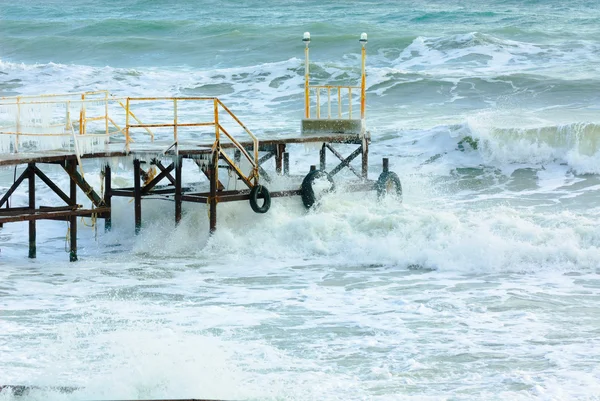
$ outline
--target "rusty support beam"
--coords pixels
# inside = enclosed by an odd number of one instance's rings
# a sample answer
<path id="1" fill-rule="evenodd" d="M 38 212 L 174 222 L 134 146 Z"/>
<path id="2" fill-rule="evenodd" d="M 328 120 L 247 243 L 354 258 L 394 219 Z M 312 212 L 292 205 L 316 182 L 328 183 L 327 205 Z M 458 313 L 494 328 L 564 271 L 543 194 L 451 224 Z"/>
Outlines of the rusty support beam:
<path id="1" fill-rule="evenodd" d="M 36 166 L 35 168 L 35 172 L 38 177 L 51 189 L 67 204 L 69 205 L 73 205 L 69 196 L 68 196 L 55 184 Z"/>
<path id="2" fill-rule="evenodd" d="M 141 184 L 140 163 L 140 159 L 134 159 L 133 162 L 134 170 L 133 168 L 134 178 L 134 211 L 135 231 L 135 235 L 139 234 L 141 227 Z"/>
<path id="3" fill-rule="evenodd" d="M 347 167 L 356 175 L 360 178 L 362 178 L 362 176 L 350 163 L 353 159 L 357 157 L 362 151 L 362 147 L 357 148 L 355 151 L 346 158 L 345 158 L 338 152 L 329 144 L 326 144 L 327 148 L 337 157 L 341 160 L 341 163 L 332 170 L 331 169 L 330 175 L 335 175 L 345 167 Z"/>
<path id="4" fill-rule="evenodd" d="M 104 170 L 104 204 L 110 210 L 104 215 L 105 221 L 104 228 L 105 226 L 105 232 L 111 231 L 112 227 L 112 213 L 111 209 L 112 199 L 112 188 L 111 173 L 111 169 L 109 165 L 105 165 Z"/>
<path id="5" fill-rule="evenodd" d="M 175 221 L 177 224 L 181 221 L 182 213 L 182 160 L 181 156 L 177 156 L 174 162 L 176 172 L 175 173 L 175 177 L 176 181 L 175 186 Z"/>
<path id="6" fill-rule="evenodd" d="M 164 178 L 168 176 L 172 177 L 169 173 L 175 169 L 175 163 L 172 163 L 166 168 L 161 169 L 161 171 L 158 175 L 142 188 L 142 195 L 146 195 Z M 175 183 L 172 184 L 177 185 L 176 180 L 175 178 Z"/>
<path id="7" fill-rule="evenodd" d="M 29 208 L 35 209 L 35 163 L 29 163 L 27 171 L 28 173 L 28 181 L 29 186 L 28 190 L 29 194 Z M 36 220 L 29 220 L 29 258 L 36 258 Z"/>
<path id="8" fill-rule="evenodd" d="M 104 206 L 103 200 L 85 180 L 79 173 L 75 168 L 72 172 L 68 167 L 68 164 L 74 160 L 69 159 L 65 161 L 65 163 L 61 165 L 69 175 L 71 178 L 88 198 L 91 200 L 95 207 L 99 207 Z"/>
<path id="9" fill-rule="evenodd" d="M 71 263 L 77 261 L 77 215 L 71 215 L 69 220 L 70 234 L 70 246 L 69 259 Z M 77 197 L 77 184 L 72 178 L 70 181 L 70 202 L 75 205 L 77 202 L 76 195 Z M 68 161 L 68 167 L 71 172 L 76 171 L 76 164 L 72 161 Z"/>
<path id="10" fill-rule="evenodd" d="M 90 216 L 94 214 L 101 214 L 108 211 L 109 209 L 105 207 L 100 207 L 102 208 L 90 209 L 60 210 L 57 210 L 63 208 L 47 208 L 50 210 L 48 211 L 44 209 L 26 210 L 24 214 L 14 215 L 0 216 L 0 223 L 5 223 L 25 221 L 44 220 L 63 220 L 72 216 Z"/>
<path id="11" fill-rule="evenodd" d="M 276 154 L 276 166 L 275 164 L 277 174 L 282 176 L 283 171 L 282 166 L 283 156 L 285 152 L 286 145 L 284 144 L 279 144 L 277 145 Z"/>
<path id="12" fill-rule="evenodd" d="M 29 177 L 29 167 L 22 172 L 22 173 L 15 181 L 4 196 L 0 199 L 0 207 L 2 207 L 8 200 L 12 194 L 20 185 L 24 180 L 24 179 Z"/>
<path id="13" fill-rule="evenodd" d="M 165 176 L 171 183 L 171 184 L 175 185 L 175 179 L 170 173 L 171 170 L 172 172 L 172 167 L 170 171 L 169 169 L 165 167 L 164 166 L 159 160 L 155 160 L 154 163 L 161 171 L 161 173 L 162 173 L 166 171 L 164 178 Z M 171 166 L 172 165 L 168 166 L 171 167 Z"/>
<path id="14" fill-rule="evenodd" d="M 39 212 L 58 211 L 76 210 L 78 207 L 78 205 L 70 205 L 66 206 L 56 207 L 41 206 L 36 209 L 32 209 L 28 207 L 15 207 L 3 209 L 0 209 L 0 217 L 17 216 L 25 214 L 34 214 Z"/>
<path id="15" fill-rule="evenodd" d="M 324 142 L 319 152 L 320 160 L 320 170 L 325 171 L 326 167 L 326 145 Z"/>

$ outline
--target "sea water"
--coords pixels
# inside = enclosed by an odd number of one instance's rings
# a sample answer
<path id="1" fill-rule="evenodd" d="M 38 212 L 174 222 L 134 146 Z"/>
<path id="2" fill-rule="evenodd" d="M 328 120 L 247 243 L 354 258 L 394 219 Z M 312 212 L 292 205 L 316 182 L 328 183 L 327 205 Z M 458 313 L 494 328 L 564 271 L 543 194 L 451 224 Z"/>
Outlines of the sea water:
<path id="1" fill-rule="evenodd" d="M 336 179 L 338 188 L 307 213 L 299 198 L 273 199 L 271 211 L 257 216 L 245 202 L 220 204 L 218 232 L 209 237 L 206 206 L 185 204 L 182 222 L 175 228 L 173 203 L 163 199 L 144 199 L 142 234 L 134 236 L 132 203 L 126 197 L 113 199 L 113 229 L 109 234 L 86 218 L 79 223 L 79 263 L 68 263 L 66 222 L 39 221 L 37 259 L 27 260 L 27 223 L 11 223 L 0 229 L 0 384 L 41 386 L 22 398 L 36 400 L 199 398 L 278 400 L 507 400 L 597 400 L 600 393 L 600 144 L 600 6 L 594 1 L 286 1 L 195 1 L 157 2 L 148 0 L 0 1 L 0 6 L 0 96 L 108 90 L 116 96 L 219 96 L 259 138 L 298 134 L 303 108 L 304 32 L 311 31 L 311 82 L 358 85 L 360 74 L 360 33 L 367 32 L 367 127 L 371 134 L 369 178 L 377 179 L 384 156 L 403 182 L 404 201 L 343 191 L 344 175 Z M 291 145 L 291 172 L 301 176 L 319 159 L 316 151 Z M 131 186 L 130 166 L 114 161 L 113 187 Z M 24 167 L 0 169 L 0 193 L 5 191 Z M 37 204 L 59 205 L 61 201 L 39 182 Z M 184 181 L 204 184 L 194 163 L 184 163 Z M 87 163 L 86 180 L 100 189 L 99 164 Z M 69 183 L 59 168 L 41 167 L 65 189 Z M 12 195 L 11 206 L 27 205 L 25 187 Z M 69 395 L 50 389 L 53 385 L 79 388 Z M 5 390 L 0 400 L 18 399 Z M 340 145 L 339 151 L 348 154 L 354 149 Z"/>

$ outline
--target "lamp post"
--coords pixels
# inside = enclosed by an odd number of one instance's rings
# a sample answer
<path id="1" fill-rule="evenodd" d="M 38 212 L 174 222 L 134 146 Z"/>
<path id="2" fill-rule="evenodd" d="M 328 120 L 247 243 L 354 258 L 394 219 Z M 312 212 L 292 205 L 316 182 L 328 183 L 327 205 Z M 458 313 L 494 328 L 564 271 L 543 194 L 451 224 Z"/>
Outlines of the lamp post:
<path id="1" fill-rule="evenodd" d="M 366 55 L 367 33 L 361 33 L 359 42 L 360 42 L 362 46 L 362 53 L 361 57 L 362 61 L 361 74 L 361 119 L 363 120 L 365 119 L 366 97 Z"/>
<path id="2" fill-rule="evenodd" d="M 310 110 L 309 87 L 309 52 L 310 34 L 309 32 L 305 32 L 302 39 L 305 44 L 305 117 L 306 119 L 310 118 Z"/>

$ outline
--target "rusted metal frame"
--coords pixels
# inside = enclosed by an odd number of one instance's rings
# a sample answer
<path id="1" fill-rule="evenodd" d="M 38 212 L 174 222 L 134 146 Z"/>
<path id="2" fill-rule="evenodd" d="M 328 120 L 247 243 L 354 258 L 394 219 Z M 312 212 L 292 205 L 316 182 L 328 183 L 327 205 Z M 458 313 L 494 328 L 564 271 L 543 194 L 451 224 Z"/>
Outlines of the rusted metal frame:
<path id="1" fill-rule="evenodd" d="M 39 212 L 62 211 L 70 210 L 74 210 L 78 209 L 79 205 L 70 205 L 66 206 L 54 207 L 45 206 L 41 206 L 36 209 L 32 209 L 28 207 L 15 207 L 3 209 L 0 209 L 0 217 L 16 216 L 26 214 L 34 214 Z"/>
<path id="2" fill-rule="evenodd" d="M 35 164 L 31 162 L 28 166 L 28 181 L 29 209 L 35 209 Z M 36 258 L 36 220 L 29 220 L 29 258 Z"/>
<path id="3" fill-rule="evenodd" d="M 269 151 L 269 153 L 263 156 L 259 159 L 259 175 L 263 177 L 267 182 L 271 182 L 272 181 L 269 175 L 265 169 L 261 166 L 263 164 L 277 154 L 276 153 L 275 151 Z"/>
<path id="4" fill-rule="evenodd" d="M 77 261 L 77 215 L 71 215 L 69 220 L 70 236 L 70 246 L 69 259 L 71 263 Z M 77 186 L 75 180 L 70 180 L 70 201 L 73 205 L 77 203 Z M 76 171 L 76 167 L 75 163 L 71 160 L 68 167 L 72 171 Z"/>
<path id="5" fill-rule="evenodd" d="M 332 170 L 329 174 L 333 176 L 343 169 L 344 167 L 348 167 L 352 172 L 360 178 L 363 178 L 361 174 L 349 163 L 362 152 L 362 147 L 357 148 L 355 151 L 346 158 L 345 158 L 338 152 L 329 144 L 326 144 L 326 146 L 337 158 L 341 160 L 341 163 Z"/>
<path id="6" fill-rule="evenodd" d="M 1 207 L 7 202 L 10 197 L 14 192 L 20 185 L 24 180 L 24 179 L 29 177 L 29 165 L 16 180 L 6 193 L 0 200 L 0 207 Z"/>
<path id="7" fill-rule="evenodd" d="M 158 160 L 154 160 L 153 163 L 155 165 L 161 170 L 161 174 L 167 170 L 167 168 Z M 167 171 L 165 176 L 174 186 L 175 184 L 175 179 L 170 173 L 170 171 Z"/>
<path id="8" fill-rule="evenodd" d="M 134 212 L 135 232 L 136 236 L 140 232 L 141 228 L 141 222 L 142 218 L 141 213 L 141 185 L 140 162 L 139 158 L 133 160 L 134 172 Z"/>
<path id="9" fill-rule="evenodd" d="M 110 210 L 106 207 L 100 207 L 102 208 L 90 209 L 76 209 L 72 210 L 46 211 L 45 208 L 37 209 L 35 213 L 29 213 L 20 215 L 8 216 L 0 216 L 0 223 L 4 223 L 37 220 L 51 220 L 68 218 L 71 216 L 90 216 L 96 214 L 101 214 Z"/>
<path id="10" fill-rule="evenodd" d="M 72 203 L 72 199 L 68 196 L 55 184 L 36 166 L 34 168 L 37 176 L 51 189 L 66 203 L 69 205 L 75 205 L 75 203 Z"/>
<path id="11" fill-rule="evenodd" d="M 182 201 L 197 203 L 204 203 L 204 204 L 208 203 L 210 196 L 203 196 L 193 195 L 183 194 L 182 197 Z"/>
<path id="12" fill-rule="evenodd" d="M 95 207 L 99 207 L 104 206 L 104 201 L 75 169 L 71 171 L 68 167 L 68 165 L 72 160 L 66 160 L 65 163 L 60 164 L 70 177 L 90 200 L 91 200 Z"/>
<path id="13" fill-rule="evenodd" d="M 179 156 L 177 156 L 173 164 L 175 165 L 175 176 L 176 180 L 175 187 L 175 220 L 177 225 L 181 221 L 182 213 L 182 158 Z"/>
<path id="14" fill-rule="evenodd" d="M 105 165 L 104 170 L 104 190 L 103 199 L 106 206 L 109 210 L 104 215 L 105 222 L 104 224 L 105 232 L 111 231 L 112 225 L 112 210 L 111 212 L 112 196 L 113 196 L 112 192 L 111 169 L 109 165 Z"/>
<path id="15" fill-rule="evenodd" d="M 167 167 L 163 169 L 161 169 L 161 172 L 153 179 L 141 189 L 142 195 L 146 195 L 164 178 L 168 175 L 170 176 L 170 172 L 174 170 L 176 166 L 174 162 Z M 175 181 L 175 186 L 176 184 L 176 178 Z"/>

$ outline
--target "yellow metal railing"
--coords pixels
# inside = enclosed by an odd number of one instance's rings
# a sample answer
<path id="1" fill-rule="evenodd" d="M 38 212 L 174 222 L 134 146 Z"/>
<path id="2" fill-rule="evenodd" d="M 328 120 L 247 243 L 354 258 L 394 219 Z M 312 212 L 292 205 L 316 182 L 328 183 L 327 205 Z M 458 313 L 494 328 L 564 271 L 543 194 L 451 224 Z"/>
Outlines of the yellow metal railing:
<path id="1" fill-rule="evenodd" d="M 154 128 L 172 128 L 172 138 L 175 145 L 180 143 L 181 130 L 192 127 L 214 127 L 214 138 L 212 146 L 220 155 L 238 174 L 250 188 L 258 182 L 259 159 L 258 154 L 259 140 L 240 120 L 236 115 L 217 98 L 213 97 L 136 97 L 120 98 L 111 96 L 107 90 L 74 94 L 63 94 L 8 97 L 0 98 L 0 153 L 7 152 L 17 153 L 23 149 L 23 138 L 33 141 L 40 141 L 58 138 L 66 142 L 72 139 L 78 159 L 86 151 L 79 142 L 84 139 L 90 139 L 96 143 L 108 143 L 112 136 L 123 135 L 127 152 L 133 142 L 132 131 L 141 129 L 147 133 L 151 142 L 155 140 Z M 231 143 L 231 147 L 238 149 L 251 166 L 251 171 L 245 174 L 225 151 L 222 143 Z M 242 143 L 235 137 L 231 126 L 225 126 L 233 123 L 233 129 L 240 129 L 250 139 L 252 146 L 251 155 Z M 207 117 L 204 121 L 182 121 L 180 113 L 181 109 L 188 114 L 204 110 Z M 143 117 L 153 121 L 144 123 L 137 112 L 148 114 L 150 110 L 152 115 Z M 191 109 L 181 106 L 193 102 L 199 103 Z M 52 142 L 47 148 L 53 149 L 62 147 Z M 10 141 L 2 140 L 9 137 Z M 169 105 L 165 111 L 165 104 Z"/>
<path id="2" fill-rule="evenodd" d="M 259 146 L 258 138 L 240 121 L 238 117 L 217 98 L 213 97 L 140 97 L 136 98 L 126 98 L 124 107 L 126 112 L 125 126 L 123 131 L 125 136 L 127 150 L 132 141 L 131 134 L 131 129 L 142 128 L 146 129 L 153 128 L 173 128 L 173 140 L 175 144 L 179 144 L 179 128 L 188 127 L 214 127 L 214 142 L 212 146 L 220 155 L 237 173 L 240 178 L 250 187 L 258 182 L 259 174 L 259 158 L 258 154 Z M 132 107 L 135 102 L 172 102 L 172 122 L 143 123 L 132 113 Z M 212 105 L 212 121 L 181 122 L 179 118 L 179 105 L 184 102 L 199 102 Z M 252 143 L 253 155 L 249 154 L 241 142 L 231 134 L 223 125 L 223 115 L 228 116 L 248 135 Z M 240 166 L 234 162 L 221 145 L 222 141 L 229 141 L 235 149 L 239 150 L 251 166 L 251 171 L 246 174 L 242 171 Z M 130 116 L 136 120 L 136 124 L 130 123 Z"/>
<path id="3" fill-rule="evenodd" d="M 325 103 L 327 112 L 327 119 L 335 118 L 336 114 L 338 119 L 343 118 L 343 103 L 344 97 L 342 96 L 343 92 L 346 92 L 346 114 L 346 118 L 352 119 L 353 105 L 353 89 L 361 89 L 361 86 L 343 86 L 321 85 L 309 85 L 309 106 L 310 104 L 310 92 L 312 89 L 315 93 L 316 99 L 316 109 L 315 118 L 319 119 L 323 118 L 321 112 L 322 106 L 321 93 L 325 92 L 327 99 Z M 332 114 L 332 103 L 337 103 L 337 113 Z M 311 118 L 310 107 L 306 118 Z M 332 91 L 333 93 L 333 102 L 332 99 Z"/>
<path id="4" fill-rule="evenodd" d="M 326 104 L 327 112 L 327 119 L 332 119 L 332 90 L 334 93 L 334 100 L 337 96 L 337 118 L 341 119 L 343 115 L 343 110 L 342 91 L 347 91 L 347 118 L 352 120 L 352 105 L 353 101 L 352 92 L 353 89 L 360 90 L 358 100 L 360 104 L 360 119 L 364 120 L 366 112 L 366 53 L 367 33 L 362 33 L 359 41 L 362 45 L 361 54 L 361 75 L 360 86 L 328 85 L 310 85 L 309 62 L 309 53 L 310 33 L 305 32 L 303 39 L 305 43 L 305 119 L 313 118 L 311 112 L 311 92 L 314 91 L 315 95 L 316 110 L 314 119 L 322 119 L 321 110 L 321 93 L 325 90 L 327 98 Z"/>

